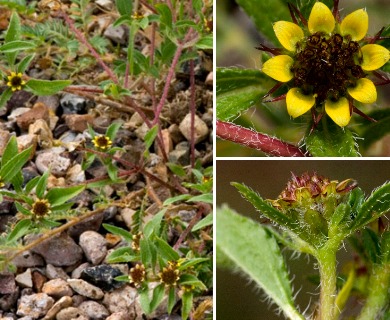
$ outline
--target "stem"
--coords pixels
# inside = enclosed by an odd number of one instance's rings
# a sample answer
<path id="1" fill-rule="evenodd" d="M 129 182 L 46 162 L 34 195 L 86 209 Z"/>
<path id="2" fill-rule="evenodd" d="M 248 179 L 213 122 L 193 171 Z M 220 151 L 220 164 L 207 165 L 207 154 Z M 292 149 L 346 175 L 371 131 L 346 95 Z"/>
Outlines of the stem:
<path id="1" fill-rule="evenodd" d="M 195 114 L 196 110 L 195 101 L 196 92 L 195 81 L 194 64 L 194 60 L 190 60 L 190 87 L 191 95 L 190 102 L 191 124 L 191 129 L 190 133 L 191 137 L 190 141 L 191 161 L 191 168 L 194 168 L 195 164 L 195 128 L 194 124 L 195 120 Z"/>
<path id="2" fill-rule="evenodd" d="M 388 301 L 388 290 L 390 283 L 390 263 L 385 263 L 382 265 L 374 265 L 372 269 L 372 273 L 370 277 L 368 282 L 369 286 L 369 294 L 366 302 L 357 320 L 373 320 L 381 318 L 380 315 L 386 305 Z"/>
<path id="3" fill-rule="evenodd" d="M 320 301 L 319 310 L 319 320 L 333 320 L 337 319 L 336 311 L 335 307 L 336 289 L 336 255 L 337 247 L 326 245 L 318 251 L 316 256 L 318 260 L 321 283 Z"/>
<path id="4" fill-rule="evenodd" d="M 240 144 L 247 147 L 259 150 L 270 155 L 285 157 L 303 157 L 307 156 L 297 147 L 282 141 L 274 137 L 247 129 L 232 123 L 224 122 L 217 120 L 216 123 L 216 133 L 219 138 Z"/>

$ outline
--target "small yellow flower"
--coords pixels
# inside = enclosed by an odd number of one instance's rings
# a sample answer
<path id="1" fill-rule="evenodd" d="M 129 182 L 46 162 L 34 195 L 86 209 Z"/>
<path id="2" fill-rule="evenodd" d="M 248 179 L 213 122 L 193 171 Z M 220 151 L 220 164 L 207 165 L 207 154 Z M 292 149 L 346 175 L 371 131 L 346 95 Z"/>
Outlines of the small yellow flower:
<path id="1" fill-rule="evenodd" d="M 11 88 L 12 91 L 17 91 L 22 90 L 22 88 L 26 83 L 22 78 L 22 73 L 19 73 L 11 72 L 11 75 L 7 77 L 8 79 L 7 86 Z"/>
<path id="2" fill-rule="evenodd" d="M 100 150 L 104 151 L 110 148 L 112 144 L 112 142 L 110 138 L 104 135 L 97 135 L 99 136 L 95 136 L 92 141 L 95 147 Z"/>
<path id="3" fill-rule="evenodd" d="M 308 32 L 304 31 L 298 24 L 286 21 L 279 21 L 272 25 L 277 38 L 286 51 L 282 55 L 282 50 L 260 46 L 260 50 L 268 51 L 276 55 L 264 63 L 262 70 L 265 74 L 282 83 L 289 83 L 290 88 L 286 96 L 287 111 L 294 119 L 315 107 L 321 108 L 321 113 L 326 112 L 333 121 L 342 128 L 349 123 L 353 111 L 363 115 L 353 104 L 353 100 L 368 104 L 376 101 L 377 97 L 376 87 L 372 81 L 366 78 L 371 72 L 381 67 L 390 60 L 390 52 L 386 48 L 363 40 L 368 30 L 368 13 L 362 9 L 357 10 L 346 16 L 341 22 L 337 22 L 334 16 L 338 17 L 338 10 L 331 11 L 326 5 L 320 2 L 315 2 L 307 22 Z M 301 22 L 306 25 L 306 20 Z"/>
<path id="4" fill-rule="evenodd" d="M 142 233 L 140 232 L 132 236 L 132 240 L 133 240 L 131 244 L 132 249 L 137 252 L 141 251 L 140 250 L 140 241 L 142 237 Z"/>
<path id="5" fill-rule="evenodd" d="M 46 199 L 38 199 L 33 203 L 31 211 L 35 217 L 42 217 L 47 216 L 51 212 L 50 208 L 50 204 L 48 200 Z"/>
<path id="6" fill-rule="evenodd" d="M 131 18 L 139 20 L 144 18 L 144 15 L 141 13 L 137 11 L 138 12 L 136 12 L 130 16 L 132 17 Z"/>
<path id="7" fill-rule="evenodd" d="M 130 283 L 133 283 L 136 287 L 140 287 L 145 280 L 145 277 L 146 273 L 145 268 L 143 264 L 136 264 L 136 266 L 130 269 L 129 275 L 129 279 Z"/>
<path id="8" fill-rule="evenodd" d="M 180 273 L 178 269 L 177 271 L 177 263 L 173 262 L 169 262 L 167 267 L 164 267 L 162 271 L 159 274 L 161 284 L 162 283 L 166 286 L 171 287 L 176 285 L 180 277 L 179 275 Z"/>

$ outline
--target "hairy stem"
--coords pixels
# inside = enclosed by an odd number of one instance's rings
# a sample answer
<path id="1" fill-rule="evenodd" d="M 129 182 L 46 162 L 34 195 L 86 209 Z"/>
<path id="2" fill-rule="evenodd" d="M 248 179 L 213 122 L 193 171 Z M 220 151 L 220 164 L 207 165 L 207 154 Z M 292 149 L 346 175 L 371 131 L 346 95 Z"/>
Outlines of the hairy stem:
<path id="1" fill-rule="evenodd" d="M 244 128 L 235 124 L 216 120 L 216 133 L 219 138 L 243 145 L 244 146 L 258 150 L 271 155 L 285 157 L 302 157 L 307 156 L 297 147 L 270 136 Z"/>

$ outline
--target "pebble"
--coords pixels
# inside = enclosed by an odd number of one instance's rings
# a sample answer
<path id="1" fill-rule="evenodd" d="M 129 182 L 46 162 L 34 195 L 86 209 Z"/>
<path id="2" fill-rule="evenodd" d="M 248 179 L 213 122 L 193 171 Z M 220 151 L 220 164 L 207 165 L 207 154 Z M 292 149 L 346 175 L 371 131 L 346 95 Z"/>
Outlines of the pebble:
<path id="1" fill-rule="evenodd" d="M 47 282 L 43 285 L 42 292 L 57 299 L 65 296 L 69 296 L 69 297 L 73 295 L 73 292 L 68 283 L 63 279 L 59 278 L 60 279 L 54 279 Z"/>
<path id="2" fill-rule="evenodd" d="M 60 278 L 64 280 L 67 280 L 69 277 L 63 269 L 59 267 L 56 267 L 51 264 L 47 264 L 46 269 L 46 276 L 50 279 L 56 279 Z"/>
<path id="3" fill-rule="evenodd" d="M 0 130 L 0 156 L 2 156 L 6 146 L 11 136 L 10 132 L 5 130 Z"/>
<path id="4" fill-rule="evenodd" d="M 163 129 L 161 132 L 162 139 L 163 143 L 163 147 L 165 151 L 166 155 L 167 154 L 173 150 L 173 142 L 168 129 Z M 159 144 L 156 139 L 155 144 L 155 150 L 158 150 L 158 155 L 162 157 L 162 151 Z"/>
<path id="5" fill-rule="evenodd" d="M 130 208 L 123 208 L 120 213 L 120 214 L 128 229 L 131 230 L 133 223 L 133 217 L 136 212 L 137 211 Z"/>
<path id="6" fill-rule="evenodd" d="M 34 105 L 33 108 L 19 116 L 16 120 L 16 122 L 19 127 L 20 128 L 24 130 L 28 130 L 29 126 L 35 122 L 37 120 L 41 119 L 47 122 L 49 121 L 49 108 L 44 104 L 40 102 Z"/>
<path id="7" fill-rule="evenodd" d="M 82 132 L 88 128 L 88 124 L 92 126 L 94 118 L 91 114 L 81 114 L 83 115 L 77 114 L 70 114 L 65 116 L 65 122 L 69 128 L 71 130 L 77 132 Z"/>
<path id="8" fill-rule="evenodd" d="M 91 266 L 89 262 L 86 262 L 80 265 L 72 271 L 71 278 L 73 279 L 77 279 L 81 278 L 81 275 L 84 269 L 89 268 Z"/>
<path id="9" fill-rule="evenodd" d="M 68 283 L 72 288 L 75 291 L 79 294 L 83 296 L 87 297 L 91 299 L 98 300 L 102 298 L 103 298 L 104 294 L 102 290 L 101 289 L 97 287 L 92 285 L 85 281 L 80 279 L 67 279 Z"/>
<path id="10" fill-rule="evenodd" d="M 50 151 L 43 152 L 38 154 L 35 161 L 38 171 L 42 174 L 50 169 L 52 174 L 58 177 L 65 176 L 67 171 L 71 164 L 70 159 L 63 157 L 59 154 L 55 152 L 54 153 L 52 148 Z"/>
<path id="11" fill-rule="evenodd" d="M 35 153 L 36 147 L 37 147 L 38 139 L 36 135 L 32 134 L 26 134 L 19 136 L 15 139 L 17 139 L 18 148 L 19 152 L 20 152 L 30 147 L 32 147 L 32 157 Z"/>
<path id="12" fill-rule="evenodd" d="M 64 296 L 57 301 L 47 313 L 43 319 L 44 320 L 49 320 L 54 319 L 57 314 L 57 313 L 66 308 L 71 306 L 73 301 L 72 302 L 72 298 L 68 296 Z"/>
<path id="13" fill-rule="evenodd" d="M 32 288 L 33 286 L 31 269 L 29 267 L 25 272 L 18 274 L 15 278 L 16 283 L 21 287 L 24 288 Z"/>
<path id="14" fill-rule="evenodd" d="M 206 124 L 201 118 L 196 115 L 195 114 L 194 121 L 194 136 L 195 144 L 196 144 L 204 140 L 208 136 L 209 130 Z M 189 112 L 181 122 L 179 126 L 179 128 L 184 137 L 189 141 L 191 141 L 191 115 Z"/>
<path id="15" fill-rule="evenodd" d="M 108 317 L 107 318 L 106 320 L 127 320 L 126 314 L 123 312 L 117 312 L 113 313 Z"/>
<path id="16" fill-rule="evenodd" d="M 0 276 L 0 294 L 11 294 L 15 292 L 17 290 L 15 282 L 15 278 L 13 274 L 11 273 L 1 273 Z"/>
<path id="17" fill-rule="evenodd" d="M 15 306 L 19 296 L 19 291 L 17 287 L 14 293 L 9 294 L 5 294 L 0 296 L 0 310 L 7 311 L 15 308 L 13 307 Z"/>
<path id="18" fill-rule="evenodd" d="M 131 117 L 129 121 L 125 124 L 128 129 L 135 129 L 142 125 L 144 122 L 144 121 L 140 115 L 138 114 L 140 113 L 135 112 Z"/>
<path id="19" fill-rule="evenodd" d="M 53 237 L 45 241 L 38 245 L 32 250 L 41 255 L 45 259 L 46 263 L 51 264 L 55 266 L 71 266 L 76 264 L 80 262 L 82 258 L 82 251 L 80 247 L 76 244 L 72 238 L 67 235 L 67 233 L 62 233 L 61 235 Z"/>
<path id="20" fill-rule="evenodd" d="M 144 139 L 146 135 L 149 131 L 150 130 L 146 123 L 143 123 L 142 125 L 138 127 L 135 131 L 136 136 L 141 140 L 144 141 Z"/>
<path id="21" fill-rule="evenodd" d="M 29 251 L 25 251 L 20 255 L 18 256 L 12 261 L 15 266 L 19 268 L 35 267 L 42 266 L 44 265 L 44 261 L 42 257 L 39 255 L 33 252 Z"/>
<path id="22" fill-rule="evenodd" d="M 96 0 L 95 3 L 105 9 L 109 11 L 111 11 L 113 8 L 114 4 L 112 0 Z"/>
<path id="23" fill-rule="evenodd" d="M 43 148 L 51 148 L 53 145 L 53 138 L 52 131 L 46 121 L 42 120 L 43 119 L 39 119 L 32 123 L 29 127 L 29 131 L 28 129 L 29 134 L 38 136 L 37 137 L 37 138 L 39 145 Z"/>
<path id="24" fill-rule="evenodd" d="M 37 102 L 40 102 L 44 104 L 51 110 L 55 113 L 57 110 L 59 106 L 59 99 L 58 95 L 53 95 L 49 96 L 40 96 L 37 98 Z"/>
<path id="25" fill-rule="evenodd" d="M 8 117 L 8 121 L 12 122 L 16 121 L 18 117 L 19 117 L 25 113 L 31 110 L 30 108 L 22 107 L 21 107 L 13 110 Z"/>
<path id="26" fill-rule="evenodd" d="M 37 293 L 39 294 L 34 294 L 22 296 L 19 302 L 17 311 L 17 315 L 22 316 L 29 316 L 35 319 L 39 318 L 45 315 L 54 304 L 54 299 L 50 297 L 44 293 Z"/>
<path id="27" fill-rule="evenodd" d="M 85 317 L 84 316 L 83 312 L 78 308 L 74 307 L 68 307 L 64 309 L 63 309 L 57 313 L 56 318 L 58 320 L 70 320 L 77 319 L 81 316 Z"/>
<path id="28" fill-rule="evenodd" d="M 82 303 L 77 307 L 90 319 L 93 320 L 102 320 L 106 319 L 109 314 L 108 310 L 102 305 L 94 301 L 86 301 Z"/>
<path id="29" fill-rule="evenodd" d="M 213 73 L 211 70 L 207 76 L 205 82 L 205 84 L 209 86 L 213 86 Z"/>
<path id="30" fill-rule="evenodd" d="M 107 38 L 109 39 L 116 44 L 122 44 L 122 45 L 126 44 L 128 36 L 127 37 L 128 31 L 128 29 L 123 25 L 116 27 L 112 26 L 114 25 L 110 25 L 105 31 L 103 35 Z"/>
<path id="31" fill-rule="evenodd" d="M 41 176 L 40 175 L 35 168 L 36 167 L 31 166 L 27 166 L 22 169 L 23 178 L 24 184 L 28 183 L 30 180 L 37 176 Z"/>
<path id="32" fill-rule="evenodd" d="M 136 299 L 138 295 L 137 289 L 133 288 L 129 286 L 124 287 L 119 289 L 114 290 L 113 292 L 107 293 L 104 296 L 103 303 L 108 309 L 112 313 L 119 312 L 123 312 L 131 319 L 135 319 L 136 315 L 134 309 L 134 304 L 136 303 Z"/>
<path id="33" fill-rule="evenodd" d="M 86 112 L 87 106 L 87 102 L 85 98 L 72 94 L 68 93 L 67 93 L 63 95 L 63 96 L 60 100 L 60 105 L 64 114 L 85 114 Z"/>
<path id="34" fill-rule="evenodd" d="M 95 265 L 99 264 L 103 260 L 107 253 L 107 242 L 103 236 L 98 233 L 94 231 L 86 231 L 80 235 L 79 245 L 83 250 L 86 257 L 88 261 Z"/>
<path id="35" fill-rule="evenodd" d="M 184 141 L 179 143 L 175 146 L 175 150 L 171 151 L 168 155 L 169 161 L 170 162 L 182 165 L 184 166 L 189 164 L 190 160 L 190 152 L 188 142 Z"/>
<path id="36" fill-rule="evenodd" d="M 35 291 L 39 293 L 42 292 L 42 288 L 45 282 L 46 284 L 47 280 L 47 277 L 37 270 L 34 270 L 32 273 L 33 289 L 34 287 Z"/>
<path id="37" fill-rule="evenodd" d="M 86 231 L 90 230 L 95 231 L 99 230 L 100 227 L 102 223 L 104 215 L 104 213 L 100 213 L 102 214 L 97 214 L 89 218 L 88 218 L 81 222 L 70 228 L 68 232 L 70 236 L 74 238 L 78 238 L 80 235 Z"/>
<path id="38" fill-rule="evenodd" d="M 66 180 L 71 184 L 79 184 L 85 181 L 85 173 L 80 164 L 76 164 L 69 169 L 66 174 Z"/>
<path id="39" fill-rule="evenodd" d="M 118 288 L 122 287 L 125 283 L 124 282 L 116 281 L 114 278 L 122 275 L 122 272 L 118 269 L 109 265 L 98 265 L 100 266 L 91 267 L 84 269 L 81 274 L 81 279 L 85 280 L 94 285 L 106 291 L 109 291 Z"/>

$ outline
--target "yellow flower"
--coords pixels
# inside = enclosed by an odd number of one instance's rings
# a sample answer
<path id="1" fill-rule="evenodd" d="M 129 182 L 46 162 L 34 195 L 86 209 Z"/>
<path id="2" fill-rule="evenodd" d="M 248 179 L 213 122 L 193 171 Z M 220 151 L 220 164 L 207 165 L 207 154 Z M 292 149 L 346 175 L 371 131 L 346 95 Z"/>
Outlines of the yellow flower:
<path id="1" fill-rule="evenodd" d="M 145 268 L 143 264 L 136 264 L 136 266 L 130 269 L 129 274 L 129 282 L 134 284 L 136 287 L 140 287 L 145 280 L 146 274 Z"/>
<path id="2" fill-rule="evenodd" d="M 46 199 L 38 199 L 33 203 L 31 211 L 35 217 L 39 217 L 37 218 L 43 217 L 51 213 L 50 204 L 48 200 Z"/>
<path id="3" fill-rule="evenodd" d="M 99 136 L 95 136 L 92 141 L 95 147 L 98 149 L 103 151 L 108 149 L 111 147 L 112 143 L 111 139 L 108 137 L 104 135 L 97 135 Z"/>
<path id="4" fill-rule="evenodd" d="M 272 53 L 276 55 L 264 63 L 262 70 L 265 74 L 282 83 L 289 83 L 290 88 L 286 96 L 287 109 L 289 114 L 295 118 L 305 113 L 315 107 L 321 108 L 321 113 L 325 111 L 334 122 L 342 128 L 349 123 L 353 110 L 361 115 L 366 116 L 353 105 L 353 100 L 368 104 L 376 101 L 377 95 L 376 88 L 373 82 L 366 78 L 369 73 L 381 67 L 390 60 L 390 52 L 385 47 L 372 43 L 360 44 L 368 31 L 368 15 L 364 9 L 357 10 L 346 16 L 340 23 L 336 21 L 334 15 L 338 18 L 338 10 L 331 11 L 326 5 L 320 2 L 315 2 L 307 22 L 308 32 L 304 30 L 296 23 L 285 21 L 279 21 L 272 25 L 277 38 L 287 52 L 283 53 L 278 49 L 262 46 L 258 49 Z M 294 16 L 293 21 L 297 22 Z M 303 24 L 307 23 L 302 19 Z"/>
<path id="5" fill-rule="evenodd" d="M 168 266 L 163 268 L 161 272 L 159 274 L 160 282 L 169 287 L 175 286 L 180 277 L 180 273 L 177 269 L 177 263 L 170 261 L 169 263 L 168 261 Z"/>
<path id="6" fill-rule="evenodd" d="M 11 72 L 11 75 L 7 77 L 8 79 L 7 86 L 9 86 L 10 87 L 12 91 L 17 91 L 22 90 L 22 88 L 26 83 L 22 78 L 22 73 L 19 73 Z"/>

